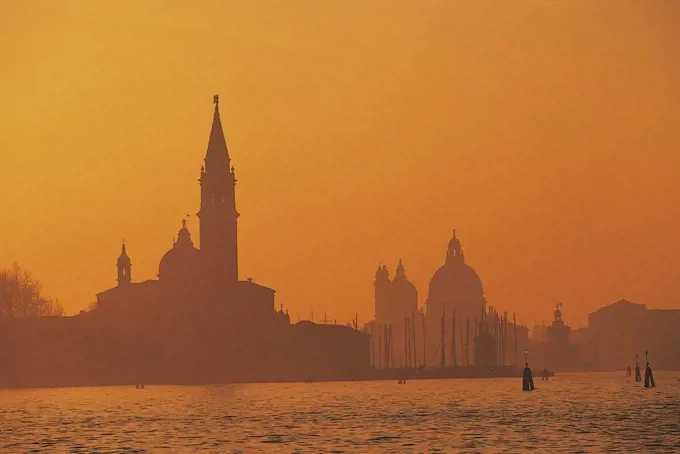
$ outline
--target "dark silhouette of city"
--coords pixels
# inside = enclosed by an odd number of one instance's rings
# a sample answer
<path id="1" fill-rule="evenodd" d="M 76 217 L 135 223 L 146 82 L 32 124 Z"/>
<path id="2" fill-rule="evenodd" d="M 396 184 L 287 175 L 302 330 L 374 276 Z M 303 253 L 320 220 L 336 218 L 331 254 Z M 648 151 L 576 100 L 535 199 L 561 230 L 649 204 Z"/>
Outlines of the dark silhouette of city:
<path id="1" fill-rule="evenodd" d="M 451 452 L 680 452 L 679 412 L 680 392 L 680 135 L 676 128 L 680 114 L 680 2 L 439 0 L 422 2 L 362 1 L 12 1 L 0 2 L 0 297 L 0 452 Z"/>
<path id="2" fill-rule="evenodd" d="M 551 325 L 530 328 L 517 322 L 515 316 L 487 305 L 481 278 L 467 262 L 459 236 L 454 229 L 445 251 L 443 265 L 433 273 L 423 306 L 419 307 L 419 292 L 408 279 L 404 262 L 400 258 L 392 280 L 387 265 L 379 265 L 374 278 L 375 319 L 361 324 L 357 318 L 347 325 L 303 320 L 293 324 L 287 310 L 275 304 L 275 290 L 249 279 L 239 280 L 237 235 L 239 214 L 236 208 L 236 172 L 230 157 L 220 117 L 219 96 L 215 94 L 213 118 L 204 163 L 199 172 L 200 197 L 199 218 L 201 249 L 196 248 L 186 220 L 178 216 L 178 232 L 170 250 L 161 257 L 156 280 L 134 281 L 133 250 L 123 241 L 116 263 L 116 286 L 96 294 L 96 303 L 76 316 L 64 317 L 60 302 L 42 297 L 40 283 L 18 265 L 0 274 L 0 387 L 24 387 L 123 384 L 175 383 L 179 384 L 270 381 L 358 380 L 376 378 L 405 379 L 422 378 L 524 376 L 524 390 L 535 389 L 525 352 L 531 351 L 532 366 L 541 368 L 544 380 L 557 370 L 628 370 L 636 356 L 645 351 L 652 351 L 658 368 L 680 369 L 679 345 L 680 310 L 654 310 L 622 300 L 589 315 L 589 327 L 573 330 L 564 323 L 561 303 L 557 303 Z M 645 384 L 655 384 L 647 361 Z"/>

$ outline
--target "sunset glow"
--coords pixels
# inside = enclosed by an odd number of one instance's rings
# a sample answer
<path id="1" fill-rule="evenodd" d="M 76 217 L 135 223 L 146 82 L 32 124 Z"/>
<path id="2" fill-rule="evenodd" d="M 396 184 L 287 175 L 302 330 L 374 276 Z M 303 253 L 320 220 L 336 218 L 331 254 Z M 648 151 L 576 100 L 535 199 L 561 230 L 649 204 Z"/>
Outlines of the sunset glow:
<path id="1" fill-rule="evenodd" d="M 198 237 L 199 179 L 212 119 L 212 96 L 219 92 L 222 123 L 238 182 L 240 279 L 251 277 L 276 289 L 276 300 L 290 310 L 292 319 L 326 316 L 343 322 L 373 318 L 373 277 L 379 262 L 394 272 L 400 257 L 424 304 L 430 277 L 444 261 L 447 244 L 455 227 L 469 263 L 481 277 L 488 304 L 515 313 L 523 325 L 550 319 L 556 300 L 564 303 L 566 321 L 585 326 L 587 313 L 623 298 L 655 308 L 677 307 L 680 290 L 680 135 L 677 128 L 680 115 L 680 2 L 432 1 L 415 7 L 405 2 L 223 2 L 200 2 L 3 2 L 0 6 L 0 204 L 0 266 L 16 261 L 32 270 L 71 315 L 87 307 L 99 291 L 114 286 L 121 239 L 125 239 L 135 281 L 156 278 L 160 258 L 170 249 L 185 213 L 195 242 Z"/>

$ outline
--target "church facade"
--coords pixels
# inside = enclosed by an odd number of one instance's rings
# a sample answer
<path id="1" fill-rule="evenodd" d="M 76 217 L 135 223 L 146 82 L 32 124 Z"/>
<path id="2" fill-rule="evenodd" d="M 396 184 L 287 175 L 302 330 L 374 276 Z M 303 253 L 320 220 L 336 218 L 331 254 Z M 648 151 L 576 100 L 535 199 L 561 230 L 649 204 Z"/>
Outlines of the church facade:
<path id="1" fill-rule="evenodd" d="M 389 271 L 385 265 L 379 265 L 375 275 L 374 286 L 375 320 L 368 323 L 365 328 L 371 335 L 372 341 L 372 350 L 379 353 L 373 355 L 372 363 L 374 367 L 380 369 L 385 368 L 400 367 L 408 365 L 412 367 L 419 364 L 418 357 L 422 358 L 422 343 L 418 342 L 422 332 L 421 313 L 418 307 L 418 293 L 416 288 L 407 278 L 404 266 L 400 258 L 396 271 L 394 279 L 390 279 Z"/>

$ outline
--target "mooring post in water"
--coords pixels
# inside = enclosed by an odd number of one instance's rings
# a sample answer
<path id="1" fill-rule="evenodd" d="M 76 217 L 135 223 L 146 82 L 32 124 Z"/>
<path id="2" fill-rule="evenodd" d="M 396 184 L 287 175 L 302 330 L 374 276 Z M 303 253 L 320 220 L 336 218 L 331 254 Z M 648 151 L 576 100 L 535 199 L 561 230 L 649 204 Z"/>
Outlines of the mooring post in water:
<path id="1" fill-rule="evenodd" d="M 525 350 L 525 368 L 523 372 L 523 383 L 522 387 L 523 391 L 534 391 L 534 384 L 531 370 L 528 364 L 528 350 Z"/>
<path id="2" fill-rule="evenodd" d="M 143 381 L 141 377 L 141 373 L 138 369 L 136 372 L 136 389 L 144 389 L 144 385 Z"/>
<path id="3" fill-rule="evenodd" d="M 646 358 L 646 365 L 645 376 L 644 387 L 647 388 L 651 387 L 655 387 L 655 384 L 652 371 L 651 366 L 648 360 L 648 351 L 645 352 Z"/>
<path id="4" fill-rule="evenodd" d="M 639 365 L 638 354 L 636 354 L 635 367 L 635 380 L 636 382 L 640 382 L 641 380 L 641 376 L 640 369 Z"/>

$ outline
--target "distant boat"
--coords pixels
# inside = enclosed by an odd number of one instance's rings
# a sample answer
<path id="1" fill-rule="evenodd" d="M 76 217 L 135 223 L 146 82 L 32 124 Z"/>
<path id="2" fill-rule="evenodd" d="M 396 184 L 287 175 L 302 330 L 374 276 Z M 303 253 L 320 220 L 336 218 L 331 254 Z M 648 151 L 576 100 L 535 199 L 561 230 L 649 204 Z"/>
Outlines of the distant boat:
<path id="1" fill-rule="evenodd" d="M 532 373 L 537 376 L 542 377 L 546 375 L 546 371 L 548 377 L 553 377 L 555 376 L 555 372 L 553 371 L 542 369 L 535 371 L 534 372 L 532 368 Z"/>

